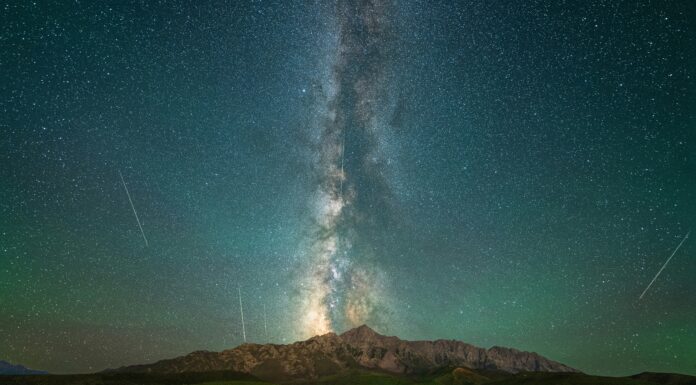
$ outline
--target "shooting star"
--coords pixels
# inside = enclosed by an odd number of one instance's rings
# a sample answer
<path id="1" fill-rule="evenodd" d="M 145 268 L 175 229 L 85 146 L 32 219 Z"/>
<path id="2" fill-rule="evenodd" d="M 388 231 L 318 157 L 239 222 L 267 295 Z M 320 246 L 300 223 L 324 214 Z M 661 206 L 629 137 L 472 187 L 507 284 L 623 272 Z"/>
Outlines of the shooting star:
<path id="1" fill-rule="evenodd" d="M 264 302 L 263 308 L 264 324 L 264 330 L 267 343 L 268 341 L 268 337 L 267 324 L 266 311 L 266 307 Z"/>
<path id="2" fill-rule="evenodd" d="M 239 285 L 238 288 L 239 300 L 241 319 L 243 336 L 243 340 L 245 343 L 247 342 L 246 337 L 245 327 L 244 320 L 243 306 L 242 304 L 241 289 Z"/>
<path id="3" fill-rule="evenodd" d="M 690 234 L 690 230 L 684 237 L 660 269 L 655 276 L 642 293 L 639 298 L 640 301 L 661 273 L 665 268 L 672 258 L 680 248 L 685 241 L 689 236 Z"/>
<path id="4" fill-rule="evenodd" d="M 343 134 L 341 152 L 341 172 L 340 179 L 340 198 L 343 199 L 343 182 L 345 178 L 344 171 L 345 146 L 346 136 L 346 132 L 344 129 Z"/>
<path id="5" fill-rule="evenodd" d="M 145 243 L 146 247 L 149 247 L 148 241 L 145 235 L 140 221 L 137 212 L 135 208 L 130 194 L 122 174 L 119 169 L 119 175 L 121 179 L 123 186 L 127 195 L 134 214 L 141 233 Z"/>

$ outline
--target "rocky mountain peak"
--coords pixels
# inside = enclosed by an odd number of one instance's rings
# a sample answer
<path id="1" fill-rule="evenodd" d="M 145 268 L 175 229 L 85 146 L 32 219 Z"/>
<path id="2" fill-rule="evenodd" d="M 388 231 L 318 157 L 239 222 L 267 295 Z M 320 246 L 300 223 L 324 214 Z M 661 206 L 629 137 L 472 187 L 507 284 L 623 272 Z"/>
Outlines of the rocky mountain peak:
<path id="1" fill-rule="evenodd" d="M 360 341 L 373 340 L 386 337 L 378 333 L 368 326 L 364 324 L 360 326 L 349 330 L 341 334 L 339 337 L 345 341 Z"/>
<path id="2" fill-rule="evenodd" d="M 221 353 L 203 352 L 152 364 L 123 368 L 118 371 L 140 371 L 172 373 L 190 371 L 232 370 L 271 380 L 308 379 L 334 374 L 357 367 L 401 374 L 411 374 L 424 373 L 445 368 L 458 367 L 473 369 L 498 370 L 513 373 L 524 371 L 573 372 L 572 368 L 545 358 L 535 353 L 523 352 L 514 349 L 494 347 L 489 350 L 454 340 L 420 341 L 406 341 L 395 337 L 381 335 L 365 324 L 340 334 L 329 333 L 287 345 L 264 344 L 244 344 Z"/>
<path id="3" fill-rule="evenodd" d="M 38 370 L 29 369 L 22 365 L 17 364 L 13 364 L 9 362 L 0 360 L 0 375 L 20 375 L 43 374 L 47 374 L 47 372 Z"/>
<path id="4" fill-rule="evenodd" d="M 363 335 L 380 335 L 366 324 L 363 324 L 359 326 L 349 330 L 343 333 L 342 335 L 356 334 Z"/>

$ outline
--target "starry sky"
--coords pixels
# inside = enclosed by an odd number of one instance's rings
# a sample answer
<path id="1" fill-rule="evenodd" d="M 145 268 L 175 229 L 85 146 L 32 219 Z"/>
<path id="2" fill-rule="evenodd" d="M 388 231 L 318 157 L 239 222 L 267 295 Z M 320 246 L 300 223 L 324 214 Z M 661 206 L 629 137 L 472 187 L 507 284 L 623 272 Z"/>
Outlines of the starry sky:
<path id="1" fill-rule="evenodd" d="M 687 1 L 370 1 L 63 1 L 7 1 L 0 8 L 0 359 L 56 373 L 86 372 L 168 358 L 197 350 L 222 350 L 243 343 L 238 291 L 243 301 L 247 341 L 285 343 L 366 323 L 380 332 L 408 339 L 457 339 L 485 347 L 500 345 L 536 352 L 589 373 L 623 375 L 649 370 L 696 374 L 696 243 L 688 238 L 642 299 L 638 297 L 689 230 L 696 227 L 696 7 Z"/>

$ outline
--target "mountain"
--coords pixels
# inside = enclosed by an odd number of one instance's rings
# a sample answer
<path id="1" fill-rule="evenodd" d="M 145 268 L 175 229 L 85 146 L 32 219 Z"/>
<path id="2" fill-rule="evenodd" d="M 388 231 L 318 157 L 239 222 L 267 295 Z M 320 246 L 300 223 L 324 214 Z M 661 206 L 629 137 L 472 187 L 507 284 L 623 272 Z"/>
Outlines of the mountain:
<path id="1" fill-rule="evenodd" d="M 415 375 L 431 373 L 439 370 L 458 367 L 471 369 L 510 373 L 529 372 L 578 372 L 574 369 L 536 354 L 503 347 L 481 348 L 463 342 L 452 340 L 420 341 L 405 341 L 396 337 L 384 336 L 364 325 L 339 335 L 330 333 L 287 345 L 245 343 L 236 348 L 220 352 L 198 351 L 185 356 L 157 362 L 152 364 L 123 367 L 112 371 L 117 372 L 155 373 L 175 373 L 229 370 L 250 374 L 265 380 L 282 381 L 297 379 L 314 379 L 356 370 L 370 370 L 402 375 Z"/>
<path id="2" fill-rule="evenodd" d="M 47 374 L 47 372 L 43 371 L 29 369 L 21 365 L 14 365 L 8 362 L 0 360 L 0 375 L 24 375 L 43 374 Z"/>
<path id="3" fill-rule="evenodd" d="M 287 345 L 261 344 L 243 344 L 236 348 L 219 352 L 199 351 L 180 357 L 145 365 L 130 366 L 98 373 L 65 375 L 8 375 L 0 377 L 0 383 L 4 385 L 223 385 L 267 385 L 276 384 L 299 385 L 552 385 L 696 385 L 696 377 L 677 374 L 647 372 L 628 377 L 608 377 L 587 375 L 562 364 L 547 359 L 537 354 L 499 347 L 484 349 L 458 341 L 447 340 L 425 341 L 405 341 L 398 338 L 380 335 L 365 325 L 339 335 L 331 333 Z M 9 364 L 0 361 L 0 369 Z"/>
<path id="4" fill-rule="evenodd" d="M 663 373 L 646 372 L 635 375 L 629 377 L 633 379 L 650 383 L 654 383 L 674 385 L 696 385 L 696 377 L 692 376 L 679 374 L 669 373 Z"/>

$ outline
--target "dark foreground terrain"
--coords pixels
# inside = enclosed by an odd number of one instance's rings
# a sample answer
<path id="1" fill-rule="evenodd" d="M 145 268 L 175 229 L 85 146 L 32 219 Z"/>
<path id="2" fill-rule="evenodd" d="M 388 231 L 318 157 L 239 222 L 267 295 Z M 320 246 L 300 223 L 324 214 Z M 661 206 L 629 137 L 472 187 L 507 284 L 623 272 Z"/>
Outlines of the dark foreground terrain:
<path id="1" fill-rule="evenodd" d="M 480 385 L 484 384 L 507 385 L 653 385 L 657 384 L 696 385 L 696 377 L 683 375 L 662 373 L 643 373 L 628 377 L 604 377 L 587 375 L 571 367 L 544 357 L 536 353 L 501 347 L 481 348 L 456 340 L 410 341 L 382 335 L 364 325 L 339 335 L 331 333 L 286 345 L 246 343 L 235 348 L 220 352 L 198 351 L 182 356 L 153 363 L 111 369 L 100 373 L 76 375 L 44 375 L 0 376 L 0 385 L 175 385 L 196 384 L 219 385 L 307 384 L 338 385 Z"/>
<path id="2" fill-rule="evenodd" d="M 628 377 L 607 377 L 593 376 L 580 373 L 566 373 L 530 372 L 513 374 L 501 372 L 476 371 L 462 368 L 454 368 L 416 376 L 407 376 L 375 371 L 357 370 L 332 376 L 326 376 L 310 381 L 297 380 L 290 382 L 279 382 L 283 384 L 368 385 L 406 385 L 410 384 L 433 385 L 478 385 L 482 384 L 501 385 L 515 385 L 519 384 L 534 385 L 646 385 L 662 384 L 683 385 L 696 385 L 696 377 L 676 374 L 656 373 L 645 373 Z M 216 371 L 218 372 L 162 374 L 132 373 L 106 373 L 75 375 L 41 375 L 19 376 L 0 376 L 0 384 L 6 385 L 174 385 L 195 384 L 218 385 L 253 385 L 272 384 L 247 374 L 227 371 Z"/>

